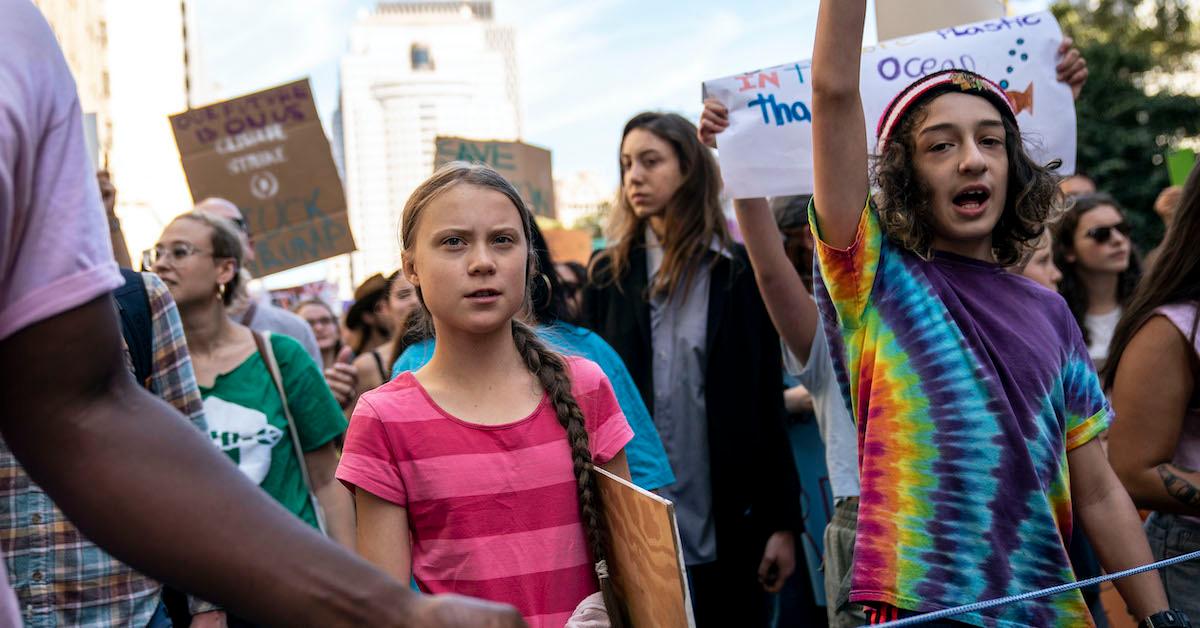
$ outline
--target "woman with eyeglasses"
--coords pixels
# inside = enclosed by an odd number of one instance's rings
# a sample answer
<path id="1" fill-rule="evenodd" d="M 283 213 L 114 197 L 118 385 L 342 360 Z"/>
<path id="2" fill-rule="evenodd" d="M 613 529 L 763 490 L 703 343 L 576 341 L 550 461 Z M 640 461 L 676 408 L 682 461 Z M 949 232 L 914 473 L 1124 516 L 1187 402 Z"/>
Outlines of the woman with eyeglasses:
<path id="1" fill-rule="evenodd" d="M 1131 230 L 1117 201 L 1107 194 L 1099 193 L 1075 197 L 1072 204 L 1062 217 L 1055 231 L 1055 263 L 1063 274 L 1059 288 L 1082 331 L 1092 360 L 1098 370 L 1103 367 L 1115 327 L 1140 277 L 1140 264 L 1129 236 Z"/>
<path id="2" fill-rule="evenodd" d="M 353 505 L 349 492 L 333 478 L 338 461 L 334 440 L 344 432 L 348 424 L 317 366 L 298 341 L 278 333 L 263 337 L 228 317 L 225 309 L 237 291 L 244 250 L 234 227 L 227 219 L 195 211 L 178 216 L 166 228 L 151 253 L 152 270 L 164 281 L 178 305 L 212 440 L 248 476 L 287 509 L 316 529 L 323 511 L 329 537 L 353 549 L 355 535 Z M 278 380 L 272 375 L 271 361 L 277 366 Z"/>
<path id="3" fill-rule="evenodd" d="M 307 322 L 314 332 L 322 358 L 322 368 L 330 368 L 334 364 L 343 346 L 340 331 L 338 318 L 331 307 L 321 299 L 309 299 L 296 304 L 292 309 L 293 313 L 297 314 Z"/>

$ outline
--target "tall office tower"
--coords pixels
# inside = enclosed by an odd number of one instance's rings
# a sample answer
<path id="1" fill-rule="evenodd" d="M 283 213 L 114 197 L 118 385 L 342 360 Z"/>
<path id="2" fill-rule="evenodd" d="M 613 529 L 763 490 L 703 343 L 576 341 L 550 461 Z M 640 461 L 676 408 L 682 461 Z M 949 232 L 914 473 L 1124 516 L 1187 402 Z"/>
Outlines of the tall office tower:
<path id="1" fill-rule="evenodd" d="M 360 250 L 354 255 L 353 276 L 357 282 L 373 272 L 387 272 L 399 266 L 399 223 L 404 203 L 415 186 L 432 173 L 436 135 L 452 135 L 483 139 L 514 140 L 522 133 L 513 29 L 493 22 L 493 2 L 485 1 L 419 1 L 379 2 L 373 12 L 359 19 L 352 28 L 349 49 L 341 64 L 341 128 L 346 187 L 352 227 Z"/>

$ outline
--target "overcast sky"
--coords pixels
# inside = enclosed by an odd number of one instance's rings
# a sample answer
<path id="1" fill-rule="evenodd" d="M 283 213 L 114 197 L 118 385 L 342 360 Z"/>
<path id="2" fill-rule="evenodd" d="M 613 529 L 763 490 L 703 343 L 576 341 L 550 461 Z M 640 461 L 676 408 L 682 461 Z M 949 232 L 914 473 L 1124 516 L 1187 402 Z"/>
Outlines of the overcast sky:
<path id="1" fill-rule="evenodd" d="M 592 170 L 616 185 L 616 157 L 621 127 L 632 114 L 649 109 L 671 110 L 696 119 L 700 109 L 700 84 L 703 80 L 810 57 L 818 1 L 604 0 L 495 0 L 495 21 L 516 27 L 525 141 L 551 148 L 557 177 L 579 170 Z M 187 5 L 195 13 L 203 70 L 212 88 L 198 95 L 202 101 L 228 98 L 306 76 L 313 78 L 318 106 L 326 125 L 336 104 L 338 91 L 338 60 L 346 48 L 349 30 L 355 19 L 374 8 L 375 0 L 194 0 Z M 1013 0 L 1012 11 L 1024 13 L 1045 9 L 1048 0 Z M 873 24 L 868 19 L 866 42 L 875 41 Z"/>

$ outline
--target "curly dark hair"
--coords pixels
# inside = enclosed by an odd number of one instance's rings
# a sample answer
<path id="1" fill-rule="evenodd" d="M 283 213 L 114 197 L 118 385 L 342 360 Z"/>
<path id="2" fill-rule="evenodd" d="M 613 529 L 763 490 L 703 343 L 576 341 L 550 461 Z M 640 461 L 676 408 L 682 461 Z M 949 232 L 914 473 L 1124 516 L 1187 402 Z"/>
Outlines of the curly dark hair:
<path id="1" fill-rule="evenodd" d="M 928 115 L 930 100 L 912 111 L 900 124 L 882 152 L 873 159 L 873 179 L 878 189 L 875 199 L 875 207 L 884 233 L 899 245 L 926 259 L 932 256 L 933 229 L 930 207 L 930 191 L 917 174 L 915 163 L 916 150 L 915 131 Z M 1004 117 L 1005 149 L 1008 161 L 1008 184 L 1005 208 L 993 231 L 993 251 L 996 261 L 1003 266 L 1011 266 L 1019 263 L 1031 254 L 1048 221 L 1061 205 L 1061 194 L 1057 187 L 1058 178 L 1054 171 L 1062 164 L 1058 159 L 1043 166 L 1034 161 L 1027 151 L 1019 129 Z"/>

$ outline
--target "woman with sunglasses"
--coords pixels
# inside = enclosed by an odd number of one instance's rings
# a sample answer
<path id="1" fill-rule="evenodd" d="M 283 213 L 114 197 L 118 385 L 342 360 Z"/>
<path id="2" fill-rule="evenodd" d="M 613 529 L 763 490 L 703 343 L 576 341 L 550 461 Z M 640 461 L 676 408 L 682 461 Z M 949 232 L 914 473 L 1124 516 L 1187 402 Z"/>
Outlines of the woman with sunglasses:
<path id="1" fill-rule="evenodd" d="M 1055 236 L 1055 263 L 1063 274 L 1059 288 L 1082 331 L 1096 369 L 1103 368 L 1112 335 L 1124 307 L 1134 290 L 1140 277 L 1140 264 L 1129 237 L 1130 228 L 1117 201 L 1107 194 L 1098 193 L 1075 197 L 1057 226 Z"/>
<path id="2" fill-rule="evenodd" d="M 338 462 L 334 441 L 348 425 L 316 364 L 299 343 L 286 335 L 272 334 L 264 338 L 227 316 L 226 309 L 239 287 L 243 250 L 234 225 L 226 219 L 198 211 L 177 216 L 165 229 L 150 255 L 153 271 L 164 281 L 178 305 L 212 440 L 247 475 L 288 510 L 315 528 L 319 526 L 318 506 L 309 497 L 310 488 L 324 513 L 329 537 L 349 547 L 354 547 L 354 513 L 350 493 L 333 478 Z M 276 384 L 268 364 L 273 359 L 278 368 L 282 391 Z M 229 626 L 243 625 L 230 617 Z"/>

